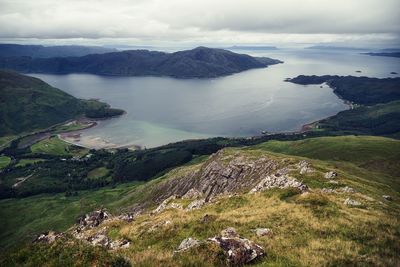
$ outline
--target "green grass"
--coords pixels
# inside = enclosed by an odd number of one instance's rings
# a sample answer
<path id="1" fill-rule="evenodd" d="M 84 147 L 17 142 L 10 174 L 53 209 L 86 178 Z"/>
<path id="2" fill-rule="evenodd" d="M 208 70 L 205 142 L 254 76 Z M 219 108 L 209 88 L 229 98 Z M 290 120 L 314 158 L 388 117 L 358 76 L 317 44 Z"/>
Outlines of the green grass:
<path id="1" fill-rule="evenodd" d="M 6 156 L 0 156 L 0 169 L 4 168 L 5 167 L 10 164 L 11 160 L 12 159 Z"/>
<path id="2" fill-rule="evenodd" d="M 37 162 L 41 162 L 46 160 L 44 159 L 36 158 L 32 158 L 30 159 L 20 159 L 16 165 L 14 166 L 19 167 L 23 167 L 29 164 L 33 164 Z"/>
<path id="3" fill-rule="evenodd" d="M 134 192 L 139 183 L 130 183 L 128 184 L 123 184 L 114 188 L 109 187 L 91 191 L 81 191 L 77 196 L 66 197 L 65 194 L 57 194 L 49 195 L 45 194 L 36 196 L 18 199 L 10 199 L 0 200 L 0 234 L 0 247 L 8 248 L 25 240 L 30 240 L 40 233 L 49 230 L 64 231 L 72 225 L 79 216 L 98 208 L 103 207 L 108 208 L 111 212 L 115 212 L 119 211 L 121 207 L 125 207 L 134 203 L 130 195 Z"/>
<path id="4" fill-rule="evenodd" d="M 313 138 L 296 141 L 271 141 L 255 146 L 256 148 L 288 155 L 293 155 L 328 161 L 335 161 L 352 163 L 357 166 L 366 168 L 373 171 L 380 172 L 394 176 L 400 176 L 400 141 L 393 139 L 381 137 L 363 136 L 343 136 L 339 137 L 327 137 Z"/>
<path id="5" fill-rule="evenodd" d="M 74 146 L 68 143 L 61 140 L 57 137 L 51 137 L 51 138 L 43 140 L 31 146 L 31 149 L 32 153 L 39 153 L 54 155 L 58 155 L 62 156 L 67 155 L 77 155 L 81 156 L 87 153 L 88 150 Z"/>

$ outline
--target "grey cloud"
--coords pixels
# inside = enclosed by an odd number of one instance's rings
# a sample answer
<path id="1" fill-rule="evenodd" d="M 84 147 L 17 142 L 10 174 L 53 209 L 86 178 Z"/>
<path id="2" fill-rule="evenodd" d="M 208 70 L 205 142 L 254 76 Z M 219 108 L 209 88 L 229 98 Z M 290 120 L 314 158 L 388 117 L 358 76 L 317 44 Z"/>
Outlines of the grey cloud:
<path id="1" fill-rule="evenodd" d="M 0 0 L 0 38 L 27 38 L 50 39 L 79 38 L 99 39 L 104 38 L 129 38 L 145 41 L 160 41 L 219 42 L 230 42 L 235 39 L 244 42 L 265 42 L 285 39 L 290 41 L 297 37 L 299 41 L 314 40 L 368 40 L 372 38 L 393 41 L 399 39 L 400 20 L 398 13 L 400 9 L 400 1 L 396 0 L 302 0 L 281 0 L 277 1 L 263 0 L 204 0 L 198 1 L 176 0 L 77 0 L 61 1 L 57 0 Z"/>

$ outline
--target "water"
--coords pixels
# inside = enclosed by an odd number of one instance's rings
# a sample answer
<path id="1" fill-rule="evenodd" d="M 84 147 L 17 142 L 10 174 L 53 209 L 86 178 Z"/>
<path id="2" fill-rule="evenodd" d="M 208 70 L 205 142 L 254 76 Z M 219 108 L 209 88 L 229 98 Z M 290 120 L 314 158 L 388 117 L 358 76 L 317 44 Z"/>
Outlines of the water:
<path id="1" fill-rule="evenodd" d="M 293 51 L 289 50 L 260 52 L 244 51 L 257 56 L 264 55 L 285 61 L 285 63 L 262 69 L 251 70 L 230 76 L 213 79 L 178 79 L 163 77 L 109 77 L 81 74 L 59 75 L 31 74 L 36 77 L 79 98 L 97 98 L 110 104 L 114 107 L 123 109 L 128 113 L 118 118 L 103 121 L 96 127 L 82 131 L 82 139 L 97 137 L 118 145 L 136 145 L 152 147 L 181 140 L 217 136 L 247 136 L 260 135 L 261 131 L 298 131 L 304 124 L 333 115 L 348 108 L 328 87 L 321 88 L 316 85 L 302 86 L 282 81 L 301 74 L 314 75 L 353 75 L 375 77 L 395 77 L 390 72 L 400 73 L 400 60 L 396 58 L 375 57 L 346 52 L 321 52 L 310 50 Z M 355 73 L 358 69 L 363 73 Z"/>

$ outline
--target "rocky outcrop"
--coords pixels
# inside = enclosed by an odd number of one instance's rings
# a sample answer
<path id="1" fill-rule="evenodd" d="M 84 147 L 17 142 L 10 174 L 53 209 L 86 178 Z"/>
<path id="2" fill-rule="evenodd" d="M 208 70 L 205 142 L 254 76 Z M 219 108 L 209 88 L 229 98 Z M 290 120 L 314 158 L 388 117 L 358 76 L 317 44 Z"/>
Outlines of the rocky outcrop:
<path id="1" fill-rule="evenodd" d="M 208 239 L 208 241 L 216 243 L 224 252 L 227 258 L 228 264 L 235 266 L 240 266 L 251 262 L 265 254 L 264 249 L 259 245 L 247 239 L 239 237 L 234 228 L 229 228 L 222 231 L 220 236 L 213 237 Z"/>
<path id="2" fill-rule="evenodd" d="M 81 228 L 91 228 L 96 227 L 102 223 L 104 221 L 112 217 L 111 216 L 105 209 L 99 209 L 101 210 L 94 211 L 90 213 L 80 217 L 79 219 L 78 217 L 78 223 Z"/>
<path id="3" fill-rule="evenodd" d="M 185 239 L 180 243 L 180 244 L 176 251 L 175 252 L 177 253 L 185 251 L 194 247 L 196 247 L 200 245 L 202 243 L 198 240 L 190 237 Z"/>
<path id="4" fill-rule="evenodd" d="M 188 211 L 195 210 L 193 209 L 198 209 L 204 206 L 206 202 L 205 201 L 204 199 L 200 199 L 198 200 L 194 200 L 194 201 L 190 203 L 186 209 Z"/>
<path id="5" fill-rule="evenodd" d="M 286 168 L 278 171 L 275 174 L 269 175 L 262 179 L 255 187 L 250 190 L 250 193 L 254 193 L 263 191 L 274 188 L 296 188 L 303 192 L 307 191 L 308 187 L 304 184 L 300 182 L 296 179 L 292 177 L 287 174 L 288 170 Z"/>
<path id="6" fill-rule="evenodd" d="M 151 214 L 157 214 L 162 212 L 167 209 L 183 209 L 182 205 L 178 203 L 171 203 L 171 201 L 179 197 L 176 195 L 172 195 L 163 201 L 156 209 L 151 212 Z"/>
<path id="7" fill-rule="evenodd" d="M 338 175 L 337 172 L 333 171 L 328 171 L 330 172 L 325 173 L 325 178 L 328 179 L 333 179 L 337 178 Z"/>
<path id="8" fill-rule="evenodd" d="M 198 199 L 202 197 L 203 195 L 202 193 L 197 190 L 192 188 L 193 189 L 191 189 L 182 196 L 182 199 Z"/>

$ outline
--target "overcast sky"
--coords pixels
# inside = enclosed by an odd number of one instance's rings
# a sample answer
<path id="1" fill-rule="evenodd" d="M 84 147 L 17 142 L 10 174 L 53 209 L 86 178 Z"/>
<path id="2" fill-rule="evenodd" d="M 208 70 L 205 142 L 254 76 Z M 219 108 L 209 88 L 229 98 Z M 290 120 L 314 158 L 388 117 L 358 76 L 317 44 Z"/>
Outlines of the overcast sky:
<path id="1" fill-rule="evenodd" d="M 213 44 L 219 45 L 232 44 L 264 44 L 277 45 L 313 43 L 329 43 L 353 46 L 400 46 L 400 0 L 223 0 L 67 0 L 63 1 L 53 0 L 0 0 L 0 41 L 7 42 L 76 44 L 123 44 L 136 45 Z"/>

